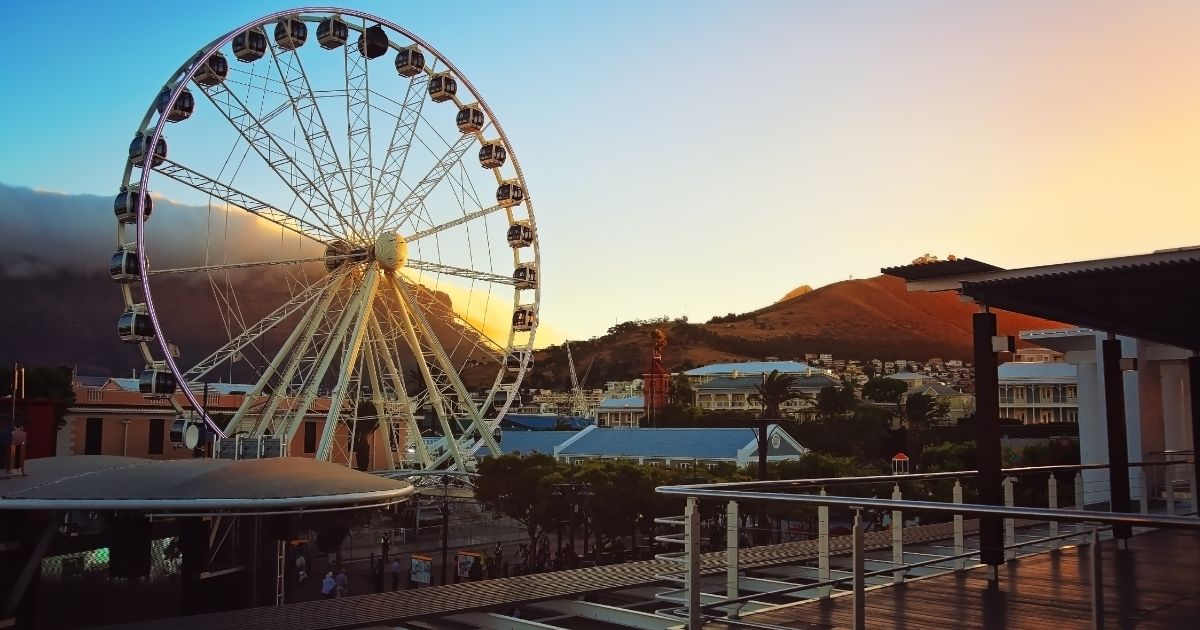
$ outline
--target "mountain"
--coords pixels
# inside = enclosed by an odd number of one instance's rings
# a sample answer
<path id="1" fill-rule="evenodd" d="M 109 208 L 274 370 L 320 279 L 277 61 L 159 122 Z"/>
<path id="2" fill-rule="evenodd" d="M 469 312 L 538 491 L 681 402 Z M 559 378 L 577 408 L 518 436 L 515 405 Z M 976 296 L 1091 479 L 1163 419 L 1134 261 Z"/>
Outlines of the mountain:
<path id="1" fill-rule="evenodd" d="M 811 286 L 807 284 L 804 284 L 789 291 L 779 302 L 785 302 L 808 293 L 813 290 Z"/>
<path id="2" fill-rule="evenodd" d="M 665 330 L 669 341 L 663 356 L 664 365 L 674 371 L 722 361 L 760 360 L 766 357 L 801 358 L 807 353 L 829 353 L 844 359 L 924 360 L 932 358 L 972 360 L 971 314 L 978 311 L 976 305 L 962 302 L 952 293 L 908 292 L 902 280 L 887 276 L 843 281 L 816 289 L 748 313 L 718 317 L 705 324 L 692 324 L 684 321 L 632 322 L 614 327 L 608 335 L 571 345 L 578 372 L 593 365 L 586 386 L 599 387 L 604 381 L 636 377 L 647 368 L 651 346 L 649 332 L 657 327 Z M 563 386 L 567 369 L 562 346 L 545 349 L 536 356 L 531 386 Z M 1060 328 L 1065 324 L 1009 312 L 997 311 L 1000 334 L 1016 335 L 1021 330 Z"/>

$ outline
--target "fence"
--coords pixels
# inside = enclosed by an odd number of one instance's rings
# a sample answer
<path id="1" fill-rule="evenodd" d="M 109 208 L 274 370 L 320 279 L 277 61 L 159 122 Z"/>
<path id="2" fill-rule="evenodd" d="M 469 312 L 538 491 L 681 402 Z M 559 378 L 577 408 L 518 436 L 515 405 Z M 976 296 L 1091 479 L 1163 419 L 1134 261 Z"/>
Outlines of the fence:
<path id="1" fill-rule="evenodd" d="M 772 626 L 737 621 L 746 603 L 772 596 L 801 594 L 807 597 L 827 597 L 848 582 L 854 598 L 854 628 L 865 628 L 865 587 L 867 580 L 901 582 L 913 572 L 963 570 L 980 551 L 966 549 L 967 517 L 1002 517 L 1005 558 L 1013 558 L 1024 548 L 1057 548 L 1067 539 L 1086 537 L 1086 543 L 1096 545 L 1105 526 L 1200 528 L 1200 520 L 1182 515 L 1195 513 L 1197 498 L 1191 463 L 1177 454 L 1154 461 L 1129 464 L 1145 474 L 1133 475 L 1131 481 L 1138 484 L 1139 514 L 1085 510 L 1088 481 L 1083 480 L 1085 470 L 1107 469 L 1107 465 L 1085 465 L 1014 468 L 1004 470 L 1004 506 L 965 503 L 963 481 L 974 479 L 976 471 L 660 487 L 657 492 L 686 498 L 686 508 L 683 516 L 658 519 L 659 523 L 683 529 L 680 533 L 658 536 L 658 541 L 684 548 L 659 557 L 680 563 L 680 570 L 661 576 L 680 586 L 660 594 L 658 598 L 683 604 L 659 614 L 685 619 L 689 628 L 700 628 L 706 619 L 719 619 L 726 624 L 768 628 Z M 764 503 L 818 510 L 817 569 L 814 581 L 740 596 L 738 511 L 740 502 Z M 703 534 L 699 509 L 701 500 L 718 500 L 726 502 L 725 597 L 701 596 L 700 540 Z M 866 571 L 865 529 L 872 510 L 891 519 L 890 533 L 871 534 L 874 548 L 891 549 L 891 559 L 871 562 L 884 568 Z M 853 514 L 849 549 L 831 550 L 830 508 L 846 508 Z M 905 542 L 924 542 L 938 535 L 953 539 L 952 555 L 908 554 L 921 560 L 906 561 Z M 903 485 L 923 496 L 930 495 L 930 486 L 950 483 L 950 501 L 904 499 Z M 1092 598 L 1093 619 L 1098 628 L 1103 619 L 1103 599 L 1100 581 L 1093 579 Z M 830 558 L 850 552 L 852 569 L 835 578 Z M 905 523 L 905 515 L 917 513 L 942 519 L 936 526 Z M 890 497 L 850 496 L 852 492 L 862 495 L 881 485 L 890 486 Z M 1040 523 L 1046 530 L 1033 536 L 1018 534 L 1018 528 Z M 1017 507 L 1017 496 L 1044 502 L 1045 507 Z M 829 495 L 829 489 L 842 490 L 841 495 Z M 1031 485 L 1042 487 L 1036 492 L 1029 492 Z"/>

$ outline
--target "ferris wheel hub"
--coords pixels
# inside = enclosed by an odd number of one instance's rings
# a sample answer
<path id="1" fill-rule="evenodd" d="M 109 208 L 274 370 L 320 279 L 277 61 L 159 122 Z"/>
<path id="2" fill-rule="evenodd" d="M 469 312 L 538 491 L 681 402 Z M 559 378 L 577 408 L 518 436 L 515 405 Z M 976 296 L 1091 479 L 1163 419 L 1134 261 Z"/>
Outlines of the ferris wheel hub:
<path id="1" fill-rule="evenodd" d="M 406 240 L 394 231 L 389 231 L 381 234 L 377 237 L 374 248 L 374 257 L 381 267 L 388 271 L 394 271 L 404 266 L 407 260 L 408 246 Z"/>

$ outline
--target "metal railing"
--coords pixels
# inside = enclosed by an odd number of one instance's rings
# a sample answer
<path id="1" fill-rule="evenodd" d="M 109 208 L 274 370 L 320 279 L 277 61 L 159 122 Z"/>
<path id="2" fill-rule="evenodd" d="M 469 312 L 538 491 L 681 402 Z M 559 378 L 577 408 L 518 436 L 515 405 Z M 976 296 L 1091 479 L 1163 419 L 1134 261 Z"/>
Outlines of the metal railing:
<path id="1" fill-rule="evenodd" d="M 658 542 L 682 546 L 682 551 L 662 554 L 658 558 L 680 563 L 680 570 L 659 576 L 682 586 L 658 595 L 660 599 L 684 604 L 658 613 L 687 621 L 687 628 L 700 628 L 705 620 L 719 620 L 725 624 L 764 628 L 778 627 L 739 620 L 744 606 L 765 598 L 806 593 L 805 597 L 823 598 L 849 583 L 854 601 L 854 628 L 865 627 L 865 586 L 867 579 L 891 576 L 892 583 L 900 583 L 916 569 L 964 570 L 979 551 L 967 549 L 964 517 L 1002 517 L 1005 559 L 1015 558 L 1019 550 L 1034 547 L 1035 553 L 1060 547 L 1065 540 L 1087 536 L 1083 544 L 1097 545 L 1102 533 L 1114 525 L 1148 528 L 1182 528 L 1200 530 L 1200 519 L 1185 515 L 1196 513 L 1197 492 L 1191 461 L 1175 454 L 1160 461 L 1136 462 L 1129 466 L 1140 471 L 1130 482 L 1139 485 L 1137 513 L 1085 510 L 1085 498 L 1090 490 L 1107 489 L 1108 480 L 1084 480 L 1084 471 L 1108 469 L 1107 464 L 1092 464 L 1011 468 L 1003 470 L 1004 506 L 964 503 L 962 481 L 977 476 L 973 471 L 669 486 L 657 488 L 659 493 L 686 498 L 685 515 L 658 519 L 657 523 L 683 528 L 682 532 L 657 537 Z M 743 579 L 739 571 L 738 502 L 768 502 L 792 507 L 809 506 L 817 509 L 818 537 L 816 580 L 746 595 L 738 593 Z M 726 501 L 725 597 L 702 593 L 700 500 Z M 918 531 L 905 525 L 905 512 L 951 517 L 953 527 L 942 539 L 953 537 L 953 554 L 912 554 L 925 559 L 905 563 L 905 533 Z M 891 560 L 871 560 L 885 568 L 866 571 L 864 511 L 871 508 L 891 515 Z M 830 554 L 830 508 L 845 508 L 853 513 L 850 541 L 851 571 L 834 578 L 830 560 L 846 552 Z M 904 499 L 900 486 L 919 482 L 953 481 L 951 502 Z M 1045 477 L 1045 507 L 1019 507 L 1014 504 L 1017 484 L 1032 477 Z M 891 498 L 828 495 L 826 489 L 891 484 Z M 1095 577 L 1102 568 L 1093 552 L 1092 610 L 1095 627 L 1103 627 L 1102 581 Z M 1074 478 L 1074 502 L 1071 510 L 1059 505 L 1059 477 Z M 1045 527 L 1045 535 L 1018 535 L 1017 528 Z M 1060 531 L 1060 524 L 1073 524 L 1064 531 Z"/>

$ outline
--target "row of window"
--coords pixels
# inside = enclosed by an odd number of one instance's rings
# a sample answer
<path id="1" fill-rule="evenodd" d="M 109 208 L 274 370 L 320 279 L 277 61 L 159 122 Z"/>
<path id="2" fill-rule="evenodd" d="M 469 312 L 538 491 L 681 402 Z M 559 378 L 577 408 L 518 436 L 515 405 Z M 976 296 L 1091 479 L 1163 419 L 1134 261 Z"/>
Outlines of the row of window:
<path id="1" fill-rule="evenodd" d="M 84 455 L 103 455 L 103 432 L 104 418 L 86 418 L 85 428 Z M 148 423 L 148 455 L 162 455 L 164 452 L 166 432 L 166 418 L 151 418 Z"/>

